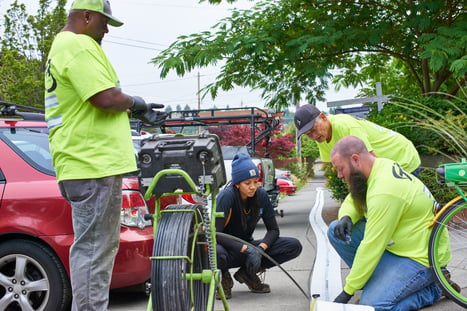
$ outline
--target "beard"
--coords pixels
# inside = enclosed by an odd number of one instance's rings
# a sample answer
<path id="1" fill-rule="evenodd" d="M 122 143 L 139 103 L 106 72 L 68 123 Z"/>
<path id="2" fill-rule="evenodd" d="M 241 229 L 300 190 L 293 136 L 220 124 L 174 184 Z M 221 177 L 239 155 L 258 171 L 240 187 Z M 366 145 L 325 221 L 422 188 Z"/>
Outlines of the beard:
<path id="1" fill-rule="evenodd" d="M 356 208 L 362 212 L 366 212 L 366 205 L 367 183 L 367 179 L 365 175 L 361 172 L 357 171 L 352 168 L 351 175 L 350 173 L 348 185 L 350 193 L 354 201 Z"/>

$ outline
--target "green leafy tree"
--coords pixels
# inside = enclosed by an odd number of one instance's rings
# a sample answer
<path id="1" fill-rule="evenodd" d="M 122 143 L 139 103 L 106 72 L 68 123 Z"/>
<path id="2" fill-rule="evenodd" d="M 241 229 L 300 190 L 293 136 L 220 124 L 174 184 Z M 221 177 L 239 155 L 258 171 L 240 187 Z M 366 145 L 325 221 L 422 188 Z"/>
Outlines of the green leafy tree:
<path id="1" fill-rule="evenodd" d="M 318 157 L 319 159 L 319 149 L 316 141 L 312 140 L 307 135 L 303 135 L 301 139 L 301 151 L 302 157 L 308 161 L 311 166 Z"/>
<path id="2" fill-rule="evenodd" d="M 66 13 L 65 8 L 66 0 L 53 1 L 55 5 L 49 0 L 40 0 L 37 12 L 33 16 L 27 13 L 26 6 L 17 1 L 13 2 L 4 16 L 3 33 L 0 46 L 0 99 L 6 101 L 32 106 L 43 107 L 44 86 L 43 77 L 47 55 L 54 37 L 66 23 Z"/>
<path id="3" fill-rule="evenodd" d="M 221 71 L 215 82 L 203 88 L 203 95 L 210 94 L 214 99 L 220 90 L 229 90 L 237 86 L 259 89 L 268 106 L 278 109 L 293 105 L 303 96 L 310 103 L 322 100 L 333 70 L 344 68 L 344 73 L 340 80 L 342 84 L 355 86 L 367 81 L 368 76 L 384 76 L 383 70 L 388 62 L 394 64 L 392 75 L 400 75 L 400 85 L 412 84 L 422 94 L 441 91 L 454 95 L 466 81 L 467 69 L 466 43 L 467 21 L 463 0 L 445 1 L 439 0 L 421 1 L 382 0 L 378 1 L 339 1 L 280 0 L 258 2 L 249 10 L 233 10 L 231 16 L 223 19 L 209 30 L 196 34 L 181 36 L 168 48 L 151 60 L 161 68 L 161 77 L 166 77 L 171 70 L 181 76 L 200 67 L 222 64 Z M 210 0 L 211 3 L 218 3 L 222 0 Z"/>
<path id="4" fill-rule="evenodd" d="M 32 106 L 40 107 L 39 103 L 43 104 L 43 76 L 40 70 L 40 61 L 33 59 L 28 59 L 16 51 L 10 50 L 2 50 L 0 57 L 0 100 Z"/>
<path id="5" fill-rule="evenodd" d="M 343 182 L 341 178 L 338 178 L 336 169 L 329 163 L 324 165 L 324 175 L 326 178 L 326 186 L 331 192 L 331 197 L 339 202 L 343 202 L 345 198 L 349 193 L 347 185 Z"/>
<path id="6" fill-rule="evenodd" d="M 342 87 L 350 88 L 355 87 L 359 84 L 363 85 L 359 90 L 358 96 L 363 97 L 376 96 L 375 88 L 376 82 L 381 82 L 382 90 L 383 94 L 389 94 L 393 96 L 417 98 L 423 97 L 416 83 L 405 83 L 405 81 L 410 81 L 412 78 L 411 74 L 400 60 L 388 57 L 384 57 L 380 55 L 373 55 L 374 57 L 367 56 L 369 60 L 362 64 L 359 71 L 342 69 L 342 73 L 334 75 L 332 80 L 337 91 Z"/>

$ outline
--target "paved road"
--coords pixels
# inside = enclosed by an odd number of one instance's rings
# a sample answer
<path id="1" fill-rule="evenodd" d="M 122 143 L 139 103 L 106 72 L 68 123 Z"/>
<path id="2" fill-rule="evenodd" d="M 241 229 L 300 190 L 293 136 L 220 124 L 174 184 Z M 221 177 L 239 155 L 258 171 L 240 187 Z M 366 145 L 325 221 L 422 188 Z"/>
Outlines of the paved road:
<path id="1" fill-rule="evenodd" d="M 302 241 L 303 249 L 302 254 L 296 259 L 283 265 L 299 286 L 307 293 L 319 293 L 322 299 L 327 296 L 332 296 L 335 291 L 342 287 L 337 281 L 331 281 L 340 275 L 344 279 L 349 269 L 337 258 L 332 258 L 332 251 L 319 260 L 316 255 L 318 250 L 326 249 L 326 245 L 318 245 L 316 237 L 321 229 L 310 226 L 310 210 L 321 206 L 324 223 L 328 223 L 337 216 L 337 203 L 330 198 L 329 192 L 324 188 L 324 179 L 318 172 L 317 176 L 312 180 L 298 193 L 283 199 L 279 205 L 284 211 L 284 218 L 277 217 L 282 236 L 294 236 Z M 271 294 L 252 294 L 245 285 L 235 282 L 232 292 L 232 299 L 228 300 L 230 310 L 281 311 L 310 311 L 310 301 L 293 282 L 278 268 L 276 267 L 267 271 L 265 282 L 271 286 Z M 139 289 L 131 288 L 111 292 L 109 311 L 139 311 L 146 310 L 147 304 L 147 298 Z M 447 300 L 442 300 L 424 311 L 459 311 L 464 309 Z M 261 225 L 257 230 L 256 237 L 261 237 L 265 232 Z M 217 300 L 214 310 L 223 310 L 222 304 Z M 340 267 L 334 268 L 332 261 L 340 262 Z M 354 303 L 358 298 L 358 294 L 350 301 Z M 316 265 L 319 269 L 312 271 L 316 261 Z M 316 279 L 324 278 L 324 283 Z M 359 306 L 355 306 L 355 311 L 359 311 Z M 327 263 L 321 265 L 322 260 Z"/>

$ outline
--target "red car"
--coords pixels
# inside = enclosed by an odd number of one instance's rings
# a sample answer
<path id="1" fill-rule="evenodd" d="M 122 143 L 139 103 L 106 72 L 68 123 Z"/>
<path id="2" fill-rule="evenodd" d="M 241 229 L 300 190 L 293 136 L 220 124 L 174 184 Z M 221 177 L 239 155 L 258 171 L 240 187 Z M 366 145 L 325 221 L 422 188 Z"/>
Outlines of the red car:
<path id="1" fill-rule="evenodd" d="M 69 310 L 71 295 L 69 275 L 69 249 L 73 241 L 73 236 L 70 206 L 61 195 L 56 180 L 48 144 L 48 131 L 44 121 L 26 121 L 22 119 L 0 116 L 0 303 L 4 310 Z M 110 288 L 119 288 L 144 283 L 150 279 L 150 261 L 153 245 L 153 228 L 150 221 L 144 220 L 144 214 L 148 213 L 147 205 L 140 191 L 137 178 L 126 178 L 122 189 L 123 201 L 121 215 L 121 226 L 120 247 L 117 255 Z M 5 106 L 0 112 L 2 116 L 6 114 Z"/>
<path id="2" fill-rule="evenodd" d="M 277 185 L 279 186 L 281 194 L 282 193 L 284 193 L 288 195 L 294 194 L 296 190 L 296 186 L 293 181 L 285 178 L 277 178 Z"/>

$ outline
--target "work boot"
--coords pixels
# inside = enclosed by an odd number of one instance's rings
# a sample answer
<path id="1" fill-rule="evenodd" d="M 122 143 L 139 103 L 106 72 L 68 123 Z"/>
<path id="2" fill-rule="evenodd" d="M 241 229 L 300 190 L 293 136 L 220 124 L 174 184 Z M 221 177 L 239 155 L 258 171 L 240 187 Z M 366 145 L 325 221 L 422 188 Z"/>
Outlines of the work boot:
<path id="1" fill-rule="evenodd" d="M 226 299 L 230 299 L 232 297 L 231 290 L 233 286 L 233 281 L 230 273 L 228 272 L 230 271 L 225 271 L 227 272 L 222 272 L 221 279 L 221 285 L 223 289 L 225 296 Z M 220 300 L 221 298 L 218 292 L 216 292 L 216 299 Z"/>
<path id="2" fill-rule="evenodd" d="M 448 282 L 453 288 L 456 292 L 460 293 L 461 291 L 461 289 L 459 285 L 453 281 L 451 280 L 451 276 L 450 272 L 446 269 L 441 269 L 445 277 Z M 442 295 L 445 297 L 449 299 L 449 297 L 446 293 L 444 289 L 442 289 Z"/>
<path id="3" fill-rule="evenodd" d="M 251 292 L 258 293 L 269 293 L 270 291 L 270 287 L 268 284 L 262 283 L 258 276 L 256 274 L 252 275 L 249 275 L 244 268 L 240 268 L 234 275 L 234 278 L 240 283 L 244 283 L 247 285 Z"/>

